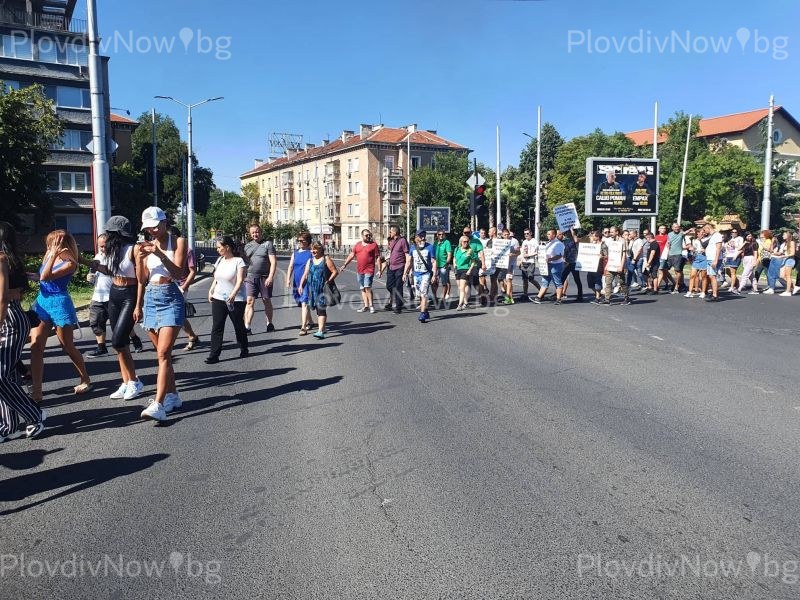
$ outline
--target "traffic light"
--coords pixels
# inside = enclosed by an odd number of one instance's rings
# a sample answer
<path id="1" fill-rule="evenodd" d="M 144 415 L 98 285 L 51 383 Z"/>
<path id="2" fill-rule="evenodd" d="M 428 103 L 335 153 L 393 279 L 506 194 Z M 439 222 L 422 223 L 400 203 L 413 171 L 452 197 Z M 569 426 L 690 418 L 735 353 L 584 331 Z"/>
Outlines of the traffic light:
<path id="1" fill-rule="evenodd" d="M 487 212 L 485 195 L 486 189 L 486 184 L 481 184 L 476 186 L 475 186 L 471 204 L 471 216 L 482 216 Z"/>

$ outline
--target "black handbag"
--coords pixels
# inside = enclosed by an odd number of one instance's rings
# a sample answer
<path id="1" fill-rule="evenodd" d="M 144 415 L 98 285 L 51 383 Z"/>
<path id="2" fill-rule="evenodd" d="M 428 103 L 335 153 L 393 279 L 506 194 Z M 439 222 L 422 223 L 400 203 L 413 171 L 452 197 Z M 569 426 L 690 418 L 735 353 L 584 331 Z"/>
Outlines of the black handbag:
<path id="1" fill-rule="evenodd" d="M 32 329 L 38 327 L 41 321 L 37 314 L 35 310 L 31 309 L 25 311 L 26 316 L 29 322 Z"/>
<path id="2" fill-rule="evenodd" d="M 324 284 L 323 292 L 325 300 L 326 306 L 329 307 L 335 306 L 341 302 L 341 293 L 336 285 L 335 281 L 331 281 Z"/>
<path id="3" fill-rule="evenodd" d="M 189 318 L 195 317 L 196 313 L 196 309 L 193 303 L 186 301 L 185 304 L 185 315 L 188 319 Z"/>

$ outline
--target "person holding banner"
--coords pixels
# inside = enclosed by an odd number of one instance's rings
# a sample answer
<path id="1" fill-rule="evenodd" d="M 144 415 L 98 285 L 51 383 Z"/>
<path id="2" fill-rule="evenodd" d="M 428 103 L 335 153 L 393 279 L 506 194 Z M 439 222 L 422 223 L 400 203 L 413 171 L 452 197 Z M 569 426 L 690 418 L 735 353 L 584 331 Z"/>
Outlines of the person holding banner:
<path id="1" fill-rule="evenodd" d="M 536 256 L 538 248 L 538 241 L 533 238 L 533 234 L 531 230 L 527 228 L 524 231 L 524 239 L 521 245 L 520 253 L 520 268 L 522 275 L 523 294 L 522 301 L 530 301 L 528 294 L 529 284 L 533 284 L 538 291 L 542 286 L 536 281 L 535 276 Z"/>
<path id="2" fill-rule="evenodd" d="M 626 277 L 627 241 L 620 236 L 619 228 L 613 225 L 610 229 L 610 238 L 606 243 L 606 266 L 604 274 L 605 278 L 604 299 L 602 305 L 610 305 L 614 280 L 617 279 L 619 283 L 619 288 L 624 297 L 622 304 L 627 305 L 631 304 Z"/>
<path id="3" fill-rule="evenodd" d="M 589 244 L 599 246 L 599 253 L 600 255 L 595 268 L 593 264 L 590 271 L 586 263 L 581 262 L 581 270 L 587 271 L 587 284 L 594 293 L 594 297 L 591 301 L 592 304 L 601 304 L 602 276 L 605 266 L 603 255 L 603 248 L 607 245 L 602 241 L 600 232 L 594 229 L 589 235 Z M 591 246 L 584 244 L 579 247 L 579 255 Z M 604 254 L 607 256 L 607 247 Z"/>
<path id="4" fill-rule="evenodd" d="M 555 287 L 556 297 L 555 305 L 560 305 L 561 303 L 563 281 L 562 276 L 564 265 L 564 244 L 557 239 L 557 232 L 553 229 L 547 230 L 547 237 L 548 241 L 544 249 L 547 272 L 542 274 L 542 285 L 537 295 L 534 299 L 534 303 L 539 304 L 546 293 L 551 281 Z"/>
<path id="5" fill-rule="evenodd" d="M 583 288 L 580 273 L 576 268 L 577 257 L 578 253 L 578 238 L 573 227 L 569 227 L 569 237 L 559 231 L 558 239 L 564 244 L 564 254 L 565 266 L 562 275 L 563 284 L 562 289 L 562 296 L 566 298 L 568 287 L 568 276 L 571 273 L 577 287 L 577 294 L 575 302 L 583 302 Z"/>

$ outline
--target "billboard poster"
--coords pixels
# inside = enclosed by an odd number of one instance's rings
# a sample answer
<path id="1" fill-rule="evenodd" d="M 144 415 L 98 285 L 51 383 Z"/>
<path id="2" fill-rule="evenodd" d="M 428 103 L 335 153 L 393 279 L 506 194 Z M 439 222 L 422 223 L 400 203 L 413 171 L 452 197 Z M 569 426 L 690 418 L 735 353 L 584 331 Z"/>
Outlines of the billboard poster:
<path id="1" fill-rule="evenodd" d="M 643 216 L 654 216 L 658 214 L 659 161 L 654 159 L 589 157 L 586 163 L 585 215 L 625 216 L 632 217 Z"/>
<path id="2" fill-rule="evenodd" d="M 450 207 L 417 206 L 417 229 L 421 229 L 427 232 L 435 232 L 440 229 L 447 233 L 450 233 Z"/>

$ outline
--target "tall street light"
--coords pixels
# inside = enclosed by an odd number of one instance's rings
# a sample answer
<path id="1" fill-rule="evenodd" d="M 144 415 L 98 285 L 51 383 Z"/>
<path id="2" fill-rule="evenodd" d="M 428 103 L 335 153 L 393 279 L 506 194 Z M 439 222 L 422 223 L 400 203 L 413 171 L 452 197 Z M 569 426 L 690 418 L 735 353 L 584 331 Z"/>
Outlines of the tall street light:
<path id="1" fill-rule="evenodd" d="M 154 98 L 170 100 L 188 109 L 188 125 L 187 138 L 188 150 L 187 173 L 187 236 L 189 248 L 193 250 L 195 241 L 194 230 L 194 200 L 193 177 L 192 123 L 192 109 L 198 106 L 206 103 L 224 99 L 222 96 L 206 99 L 196 103 L 190 104 L 185 103 L 170 96 L 164 96 L 158 95 Z"/>

